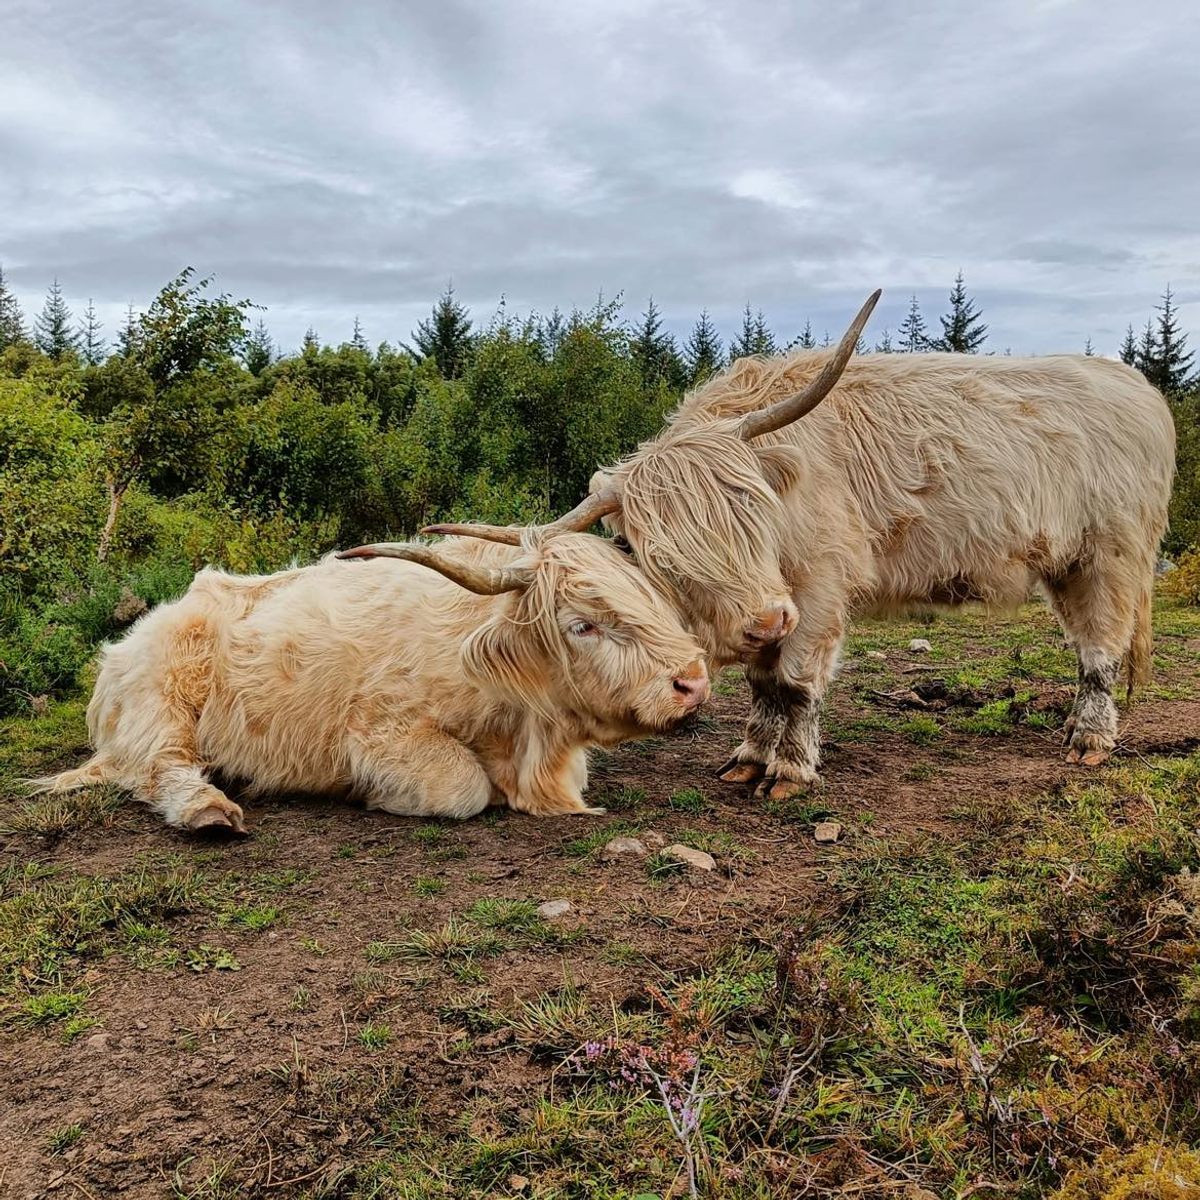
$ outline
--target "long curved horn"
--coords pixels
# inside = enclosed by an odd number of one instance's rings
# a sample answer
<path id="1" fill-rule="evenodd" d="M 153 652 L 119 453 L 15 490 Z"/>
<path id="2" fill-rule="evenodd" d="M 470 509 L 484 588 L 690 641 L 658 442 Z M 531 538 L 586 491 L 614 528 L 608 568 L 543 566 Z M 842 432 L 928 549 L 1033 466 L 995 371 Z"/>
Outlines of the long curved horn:
<path id="1" fill-rule="evenodd" d="M 621 497 L 609 488 L 587 497 L 573 509 L 551 522 L 538 528 L 542 534 L 552 536 L 560 533 L 585 531 L 603 517 L 619 510 Z M 471 537 L 511 545 L 520 545 L 523 530 L 519 527 L 469 524 L 437 524 L 423 527 L 421 533 Z"/>
<path id="2" fill-rule="evenodd" d="M 876 290 L 866 301 L 839 343 L 835 352 L 815 379 L 800 393 L 786 398 L 766 409 L 749 413 L 740 422 L 738 430 L 741 439 L 748 440 L 775 431 L 805 416 L 831 391 L 855 350 L 860 335 L 881 295 L 881 290 Z"/>
<path id="3" fill-rule="evenodd" d="M 520 545 L 524 527 L 507 527 L 470 523 L 444 523 L 422 527 L 419 533 L 427 535 L 457 536 L 472 537 L 491 542 L 515 546 Z"/>
<path id="4" fill-rule="evenodd" d="M 379 557 L 391 557 L 413 562 L 436 571 L 468 590 L 481 595 L 494 595 L 527 588 L 533 582 L 533 572 L 527 569 L 510 567 L 491 568 L 449 560 L 432 547 L 415 544 L 381 543 L 361 546 L 340 552 L 335 556 L 341 559 L 363 559 Z"/>

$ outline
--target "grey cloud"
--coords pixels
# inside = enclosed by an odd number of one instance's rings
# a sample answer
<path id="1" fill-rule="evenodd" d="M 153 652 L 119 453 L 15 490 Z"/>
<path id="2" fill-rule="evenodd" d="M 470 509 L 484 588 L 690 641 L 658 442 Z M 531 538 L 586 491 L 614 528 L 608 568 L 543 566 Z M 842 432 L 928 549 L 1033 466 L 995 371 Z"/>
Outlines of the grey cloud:
<path id="1" fill-rule="evenodd" d="M 594 0 L 560 7 L 538 2 L 362 3 L 331 12 L 314 1 L 245 5 L 219 0 L 182 8 L 135 0 L 46 6 L 11 1 L 0 14 L 0 260 L 31 311 L 55 274 L 78 309 L 91 294 L 111 326 L 129 299 L 142 303 L 183 264 L 218 274 L 219 286 L 269 306 L 266 318 L 283 345 L 295 345 L 310 322 L 328 337 L 346 336 L 356 311 L 372 337 L 403 337 L 449 279 L 484 320 L 504 293 L 518 310 L 591 303 L 599 289 L 624 292 L 632 315 L 651 293 L 681 334 L 705 305 L 730 332 L 747 300 L 788 337 L 809 320 L 835 333 L 868 291 L 881 284 L 886 298 L 871 328 L 896 327 L 914 291 L 933 323 L 960 266 L 991 327 L 990 347 L 1018 352 L 1080 348 L 1087 335 L 1111 353 L 1128 321 L 1140 324 L 1168 280 L 1200 337 L 1200 136 L 1188 115 L 1200 108 L 1200 86 L 1192 61 L 1200 10 L 1180 0 L 1130 15 L 1117 0 L 965 9 L 949 0 L 921 0 L 900 10 L 876 0 L 822 7 L 767 0 L 732 7 L 702 0 Z"/>

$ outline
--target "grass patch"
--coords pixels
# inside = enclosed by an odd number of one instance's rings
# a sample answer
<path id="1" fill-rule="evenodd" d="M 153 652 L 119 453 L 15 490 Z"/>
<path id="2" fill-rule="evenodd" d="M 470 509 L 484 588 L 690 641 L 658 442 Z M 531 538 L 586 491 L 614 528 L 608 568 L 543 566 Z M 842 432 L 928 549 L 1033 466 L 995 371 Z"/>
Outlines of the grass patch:
<path id="1" fill-rule="evenodd" d="M 79 1122 L 57 1130 L 51 1134 L 47 1140 L 47 1150 L 50 1155 L 55 1156 L 60 1155 L 78 1142 L 84 1136 L 84 1128 Z"/>
<path id="2" fill-rule="evenodd" d="M 699 788 L 689 787 L 674 792 L 669 799 L 669 804 L 672 809 L 681 812 L 698 815 L 712 811 L 712 806 L 703 792 Z"/>
<path id="3" fill-rule="evenodd" d="M 417 877 L 413 884 L 413 891 L 415 895 L 424 898 L 429 898 L 441 894 L 445 888 L 445 881 L 435 877 Z"/>
<path id="4" fill-rule="evenodd" d="M 647 856 L 645 864 L 646 873 L 653 883 L 663 883 L 674 877 L 684 874 L 687 869 L 687 865 L 661 852 Z"/>
<path id="5" fill-rule="evenodd" d="M 279 910 L 273 907 L 244 904 L 221 913 L 218 917 L 218 924 L 253 931 L 259 931 L 268 928 L 277 922 L 280 916 Z"/>
<path id="6" fill-rule="evenodd" d="M 618 820 L 600 826 L 590 833 L 580 837 L 563 841 L 562 849 L 565 856 L 575 858 L 585 858 L 593 855 L 612 839 L 619 836 L 635 836 L 642 828 L 644 823 L 625 820 Z"/>
<path id="7" fill-rule="evenodd" d="M 140 930 L 156 928 L 169 918 L 205 908 L 214 889 L 213 883 L 191 868 L 175 865 L 139 867 L 113 876 L 80 876 L 49 870 L 35 863 L 12 864 L 0 871 L 0 996 L 57 988 L 75 975 L 84 964 L 110 950 L 137 944 Z"/>
<path id="8" fill-rule="evenodd" d="M 942 735 L 941 727 L 935 719 L 922 713 L 899 723 L 898 728 L 905 738 L 916 745 L 923 746 L 929 745 L 940 739 Z"/>
<path id="9" fill-rule="evenodd" d="M 647 801 L 647 794 L 645 789 L 638 787 L 624 786 L 619 788 L 607 789 L 599 798 L 598 803 L 610 811 L 617 812 L 633 812 Z"/>
<path id="10" fill-rule="evenodd" d="M 88 996 L 83 992 L 50 991 L 29 997 L 20 1004 L 17 1010 L 17 1018 L 20 1024 L 31 1027 L 47 1025 L 76 1016 L 86 1002 Z"/>
<path id="11" fill-rule="evenodd" d="M 538 915 L 536 906 L 531 901 L 483 898 L 474 902 L 465 912 L 465 918 L 486 928 L 527 934 L 542 929 L 544 924 Z"/>
<path id="12" fill-rule="evenodd" d="M 387 1024 L 369 1022 L 358 1031 L 358 1042 L 369 1050 L 378 1051 L 387 1047 L 392 1040 L 392 1031 Z"/>
<path id="13" fill-rule="evenodd" d="M 58 838 L 78 829 L 107 827 L 112 825 L 125 798 L 118 789 L 110 787 L 94 787 L 67 794 L 48 794 L 35 798 L 4 818 L 0 826 L 0 832 L 32 835 L 50 838 Z"/>
<path id="14" fill-rule="evenodd" d="M 393 943 L 378 943 L 388 947 L 392 957 L 409 960 L 433 959 L 449 963 L 497 955 L 505 949 L 505 942 L 493 931 L 452 917 L 445 924 L 432 931 L 414 931 L 405 938 Z"/>

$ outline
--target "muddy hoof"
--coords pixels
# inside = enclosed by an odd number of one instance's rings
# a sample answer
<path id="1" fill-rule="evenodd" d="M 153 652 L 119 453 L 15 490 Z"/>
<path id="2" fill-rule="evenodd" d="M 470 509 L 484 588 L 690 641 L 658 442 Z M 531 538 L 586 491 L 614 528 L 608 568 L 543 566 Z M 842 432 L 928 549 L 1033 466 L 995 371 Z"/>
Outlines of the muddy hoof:
<path id="1" fill-rule="evenodd" d="M 1099 749 L 1081 750 L 1072 746 L 1065 759 L 1069 764 L 1086 766 L 1091 767 L 1103 764 L 1111 757 L 1111 750 Z"/>
<path id="2" fill-rule="evenodd" d="M 188 828 L 194 831 L 221 832 L 225 831 L 245 835 L 247 831 L 241 813 L 237 810 L 232 811 L 210 804 L 188 818 Z"/>
<path id="3" fill-rule="evenodd" d="M 774 801 L 783 801 L 807 794 L 820 788 L 820 783 L 818 779 L 807 782 L 783 779 L 768 779 L 760 783 L 755 793 L 756 798 Z"/>
<path id="4" fill-rule="evenodd" d="M 735 757 L 724 764 L 717 773 L 718 777 L 725 782 L 737 784 L 748 783 L 760 778 L 765 773 L 765 765 L 751 762 L 742 763 Z"/>

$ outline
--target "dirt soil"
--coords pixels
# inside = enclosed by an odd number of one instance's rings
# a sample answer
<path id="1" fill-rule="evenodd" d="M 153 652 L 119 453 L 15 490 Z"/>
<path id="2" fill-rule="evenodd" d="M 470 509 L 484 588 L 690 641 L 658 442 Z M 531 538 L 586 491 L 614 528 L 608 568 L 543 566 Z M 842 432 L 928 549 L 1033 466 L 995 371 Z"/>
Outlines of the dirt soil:
<path id="1" fill-rule="evenodd" d="M 716 946 L 800 921 L 823 902 L 823 881 L 839 859 L 868 837 L 953 838 L 964 813 L 1017 794 L 1052 792 L 1080 770 L 1064 763 L 1057 728 L 1063 685 L 1033 681 L 1033 701 L 1055 717 L 1054 728 L 1018 724 L 1001 737 L 946 730 L 925 746 L 903 730 L 903 703 L 870 691 L 911 686 L 906 652 L 895 650 L 895 677 L 865 686 L 859 664 L 850 661 L 832 697 L 831 726 L 873 712 L 894 722 L 857 741 L 826 742 L 823 791 L 805 805 L 772 812 L 746 788 L 719 784 L 714 774 L 737 744 L 749 697 L 738 680 L 714 698 L 699 728 L 595 758 L 591 793 L 599 802 L 627 787 L 645 791 L 606 816 L 541 820 L 506 812 L 429 834 L 411 822 L 331 802 L 292 800 L 247 805 L 250 836 L 238 841 L 203 840 L 168 829 L 146 811 L 128 803 L 109 826 L 71 830 L 57 839 L 27 834 L 0 836 L 0 860 L 35 861 L 70 872 L 104 876 L 165 855 L 214 875 L 295 872 L 270 898 L 279 915 L 259 930 L 218 923 L 211 911 L 189 912 L 170 923 L 172 943 L 185 951 L 202 945 L 230 951 L 240 970 L 148 967 L 117 951 L 87 963 L 82 981 L 96 1025 L 68 1043 L 51 1027 L 0 1031 L 0 1196 L 18 1198 L 201 1195 L 294 1196 L 370 1155 L 378 1096 L 451 1121 L 478 1097 L 527 1095 L 530 1107 L 552 1083 L 551 1069 L 514 1045 L 507 1028 L 476 1037 L 463 1057 L 456 1048 L 466 1031 L 447 1005 L 475 986 L 441 968 L 395 960 L 368 948 L 439 927 L 480 899 L 569 900 L 573 909 L 554 926 L 584 932 L 574 939 L 520 945 L 482 963 L 492 1006 L 506 1012 L 571 980 L 586 994 L 622 1005 L 656 972 L 696 970 Z M 714 849 L 719 869 L 655 883 L 639 859 L 608 862 L 569 843 L 606 828 L 625 833 L 629 825 L 672 842 L 699 833 L 731 837 L 737 850 Z M 1123 718 L 1122 753 L 1135 755 L 1184 750 L 1200 741 L 1200 700 L 1150 698 Z M 845 826 L 839 845 L 817 845 L 812 822 L 828 812 Z M 668 801 L 684 787 L 703 791 L 706 811 L 681 811 Z M 198 1190 L 205 1172 L 220 1166 L 236 1192 Z M 49 1148 L 54 1132 L 78 1125 L 84 1133 L 64 1151 Z M 361 1036 L 370 1023 L 387 1025 L 391 1040 L 373 1047 Z M 419 878 L 444 884 L 435 894 L 417 894 Z"/>

